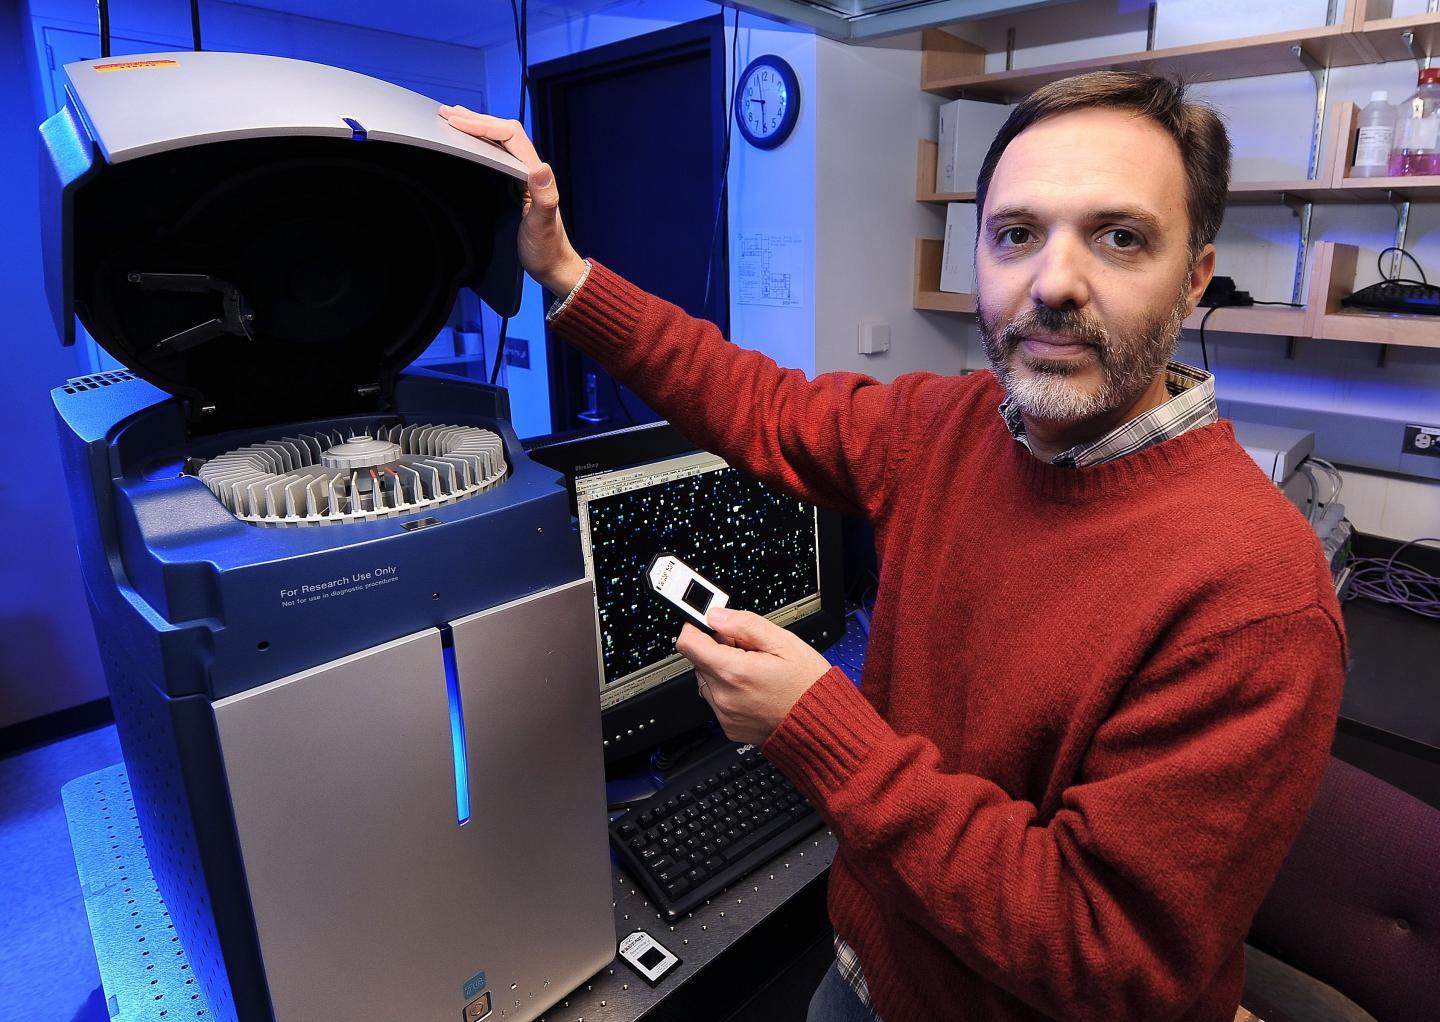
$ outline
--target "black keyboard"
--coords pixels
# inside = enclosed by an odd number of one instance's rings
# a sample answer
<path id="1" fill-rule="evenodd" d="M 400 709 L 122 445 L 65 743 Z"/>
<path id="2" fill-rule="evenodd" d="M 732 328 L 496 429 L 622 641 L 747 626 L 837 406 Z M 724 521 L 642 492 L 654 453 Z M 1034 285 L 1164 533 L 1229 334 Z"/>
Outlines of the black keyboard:
<path id="1" fill-rule="evenodd" d="M 773 765 L 748 745 L 725 750 L 668 779 L 664 788 L 633 806 L 610 824 L 610 840 L 623 864 L 662 912 L 672 920 L 701 904 L 818 828 L 823 822 L 810 804 Z"/>
<path id="2" fill-rule="evenodd" d="M 1346 307 L 1377 311 L 1401 313 L 1440 314 L 1440 286 L 1389 281 L 1383 281 L 1365 287 L 1342 299 L 1342 305 Z"/>

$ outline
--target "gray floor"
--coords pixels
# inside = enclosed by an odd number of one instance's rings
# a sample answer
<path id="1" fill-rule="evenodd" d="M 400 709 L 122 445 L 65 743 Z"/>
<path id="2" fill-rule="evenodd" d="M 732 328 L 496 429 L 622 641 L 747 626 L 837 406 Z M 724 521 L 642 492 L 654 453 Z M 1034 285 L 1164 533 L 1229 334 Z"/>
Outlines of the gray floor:
<path id="1" fill-rule="evenodd" d="M 113 725 L 0 760 L 0 885 L 4 932 L 0 939 L 0 1018 L 8 1022 L 104 1022 L 108 1020 L 60 794 L 61 787 L 72 779 L 122 761 Z"/>

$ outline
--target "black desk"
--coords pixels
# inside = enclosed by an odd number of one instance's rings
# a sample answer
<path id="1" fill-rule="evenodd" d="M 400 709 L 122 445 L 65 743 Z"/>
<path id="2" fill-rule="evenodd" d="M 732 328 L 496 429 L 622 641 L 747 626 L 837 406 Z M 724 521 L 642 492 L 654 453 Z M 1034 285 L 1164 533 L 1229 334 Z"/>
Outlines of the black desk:
<path id="1" fill-rule="evenodd" d="M 1333 751 L 1336 756 L 1435 806 L 1440 808 L 1440 622 L 1390 605 L 1357 598 L 1341 604 L 1350 643 L 1350 661 Z M 1440 577 L 1440 548 L 1418 543 L 1405 549 L 1398 559 Z M 1354 555 L 1364 558 L 1383 558 L 1394 554 L 1401 543 L 1357 532 L 1354 538 Z"/>
<path id="2" fill-rule="evenodd" d="M 672 926 L 665 922 L 623 872 L 614 871 L 616 931 L 621 937 L 638 928 L 648 932 L 682 959 L 683 965 L 653 989 L 618 960 L 541 1017 L 541 1022 L 688 1022 L 727 1019 L 743 1011 L 758 993 L 816 945 L 821 945 L 824 957 L 817 974 L 796 981 L 806 1001 L 833 956 L 824 900 L 827 874 L 836 849 L 833 835 L 825 827 Z M 766 1020 L 778 1016 L 760 1012 L 752 1005 L 749 1012 Z"/>
<path id="3" fill-rule="evenodd" d="M 834 836 L 823 828 L 672 926 L 663 920 L 622 872 L 613 870 L 615 925 L 619 936 L 642 927 L 675 952 L 684 963 L 654 989 L 616 960 L 540 1017 L 546 1022 L 654 1022 L 733 1019 L 777 1020 L 782 1014 L 756 1004 L 784 1002 L 804 1006 L 832 956 L 825 896 L 827 873 L 835 852 Z M 151 876 L 123 764 L 75 779 L 64 787 L 63 796 L 83 895 L 112 1022 L 132 1022 L 152 1018 L 159 1007 L 183 1008 L 185 1017 L 212 1016 L 209 1002 L 197 986 Z M 796 991 L 764 991 L 794 966 Z M 155 937 L 151 945 L 136 943 L 135 930 Z M 506 1008 L 504 990 L 495 989 L 496 1009 Z M 151 956 L 150 947 L 166 950 L 162 956 Z"/>
<path id="4" fill-rule="evenodd" d="M 1440 809 L 1440 621 L 1425 618 L 1400 608 L 1357 598 L 1342 605 L 1352 654 L 1333 749 L 1335 755 Z"/>

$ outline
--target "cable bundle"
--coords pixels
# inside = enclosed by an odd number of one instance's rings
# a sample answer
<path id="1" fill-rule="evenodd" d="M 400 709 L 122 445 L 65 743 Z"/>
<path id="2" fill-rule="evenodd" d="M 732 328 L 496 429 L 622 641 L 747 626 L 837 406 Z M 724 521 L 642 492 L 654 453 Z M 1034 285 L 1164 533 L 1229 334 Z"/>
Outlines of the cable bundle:
<path id="1" fill-rule="evenodd" d="M 1440 538 L 1427 537 L 1410 541 L 1402 545 L 1387 558 L 1354 558 L 1349 565 L 1351 573 L 1344 591 L 1344 599 L 1362 598 L 1398 606 L 1423 616 L 1440 620 L 1440 577 L 1397 559 L 1406 548 L 1419 543 L 1440 543 Z"/>
<path id="2" fill-rule="evenodd" d="M 1312 456 L 1305 458 L 1296 469 L 1308 480 L 1310 491 L 1310 509 L 1307 516 L 1312 526 L 1319 522 L 1325 508 L 1336 502 L 1343 488 L 1343 478 L 1337 468 L 1330 461 Z M 1316 478 L 1310 468 L 1312 465 L 1320 468 L 1325 474 L 1329 482 L 1331 491 L 1329 496 L 1323 503 L 1319 498 L 1319 489 Z"/>

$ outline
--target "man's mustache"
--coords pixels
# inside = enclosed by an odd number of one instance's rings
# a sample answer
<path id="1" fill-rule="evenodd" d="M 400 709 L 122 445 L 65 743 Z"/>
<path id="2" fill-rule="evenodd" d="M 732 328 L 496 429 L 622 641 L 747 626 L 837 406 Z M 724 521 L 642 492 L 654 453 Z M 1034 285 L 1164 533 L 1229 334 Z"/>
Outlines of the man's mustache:
<path id="1" fill-rule="evenodd" d="M 1012 351 L 1026 338 L 1036 334 L 1042 334 L 1092 346 L 1104 354 L 1109 344 L 1109 335 L 1105 328 L 1077 310 L 1059 310 L 1046 307 L 1029 309 L 1016 315 L 1001 331 L 1000 339 L 1007 354 Z"/>

